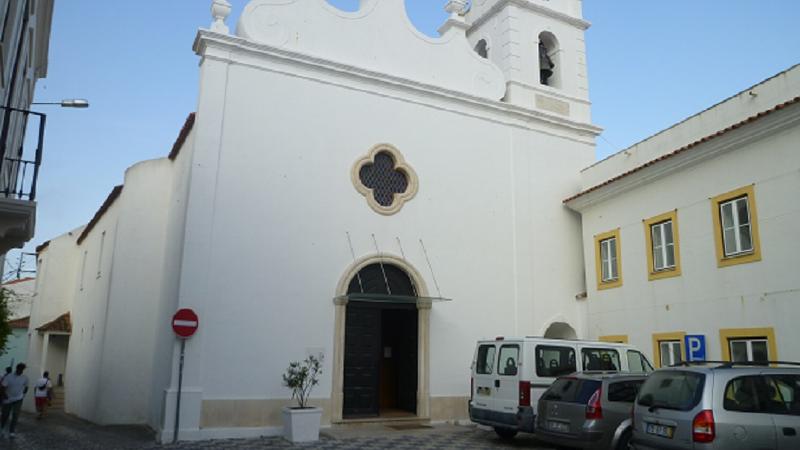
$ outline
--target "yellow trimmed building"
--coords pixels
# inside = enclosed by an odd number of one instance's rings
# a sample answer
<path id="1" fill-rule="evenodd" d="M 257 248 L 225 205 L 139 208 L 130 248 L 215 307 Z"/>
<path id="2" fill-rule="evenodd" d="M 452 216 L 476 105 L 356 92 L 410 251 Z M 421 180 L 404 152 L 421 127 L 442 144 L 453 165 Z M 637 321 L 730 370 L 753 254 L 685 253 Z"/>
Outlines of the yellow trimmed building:
<path id="1" fill-rule="evenodd" d="M 587 293 L 585 301 L 586 318 L 584 331 L 587 338 L 631 343 L 645 350 L 651 349 L 655 365 L 670 365 L 689 359 L 726 360 L 800 360 L 798 318 L 800 314 L 800 240 L 795 238 L 800 215 L 800 152 L 796 149 L 800 136 L 800 66 L 795 66 L 746 90 L 582 171 L 582 189 L 563 203 L 581 216 Z"/>

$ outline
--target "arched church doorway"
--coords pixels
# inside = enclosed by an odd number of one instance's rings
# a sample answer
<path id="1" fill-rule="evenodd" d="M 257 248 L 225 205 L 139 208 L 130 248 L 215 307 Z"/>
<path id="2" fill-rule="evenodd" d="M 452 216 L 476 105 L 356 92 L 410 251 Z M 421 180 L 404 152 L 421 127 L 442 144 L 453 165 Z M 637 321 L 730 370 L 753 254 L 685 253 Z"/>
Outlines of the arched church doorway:
<path id="1" fill-rule="evenodd" d="M 375 417 L 413 415 L 417 412 L 418 362 L 418 313 L 415 299 L 418 294 L 413 282 L 407 273 L 399 267 L 388 263 L 375 263 L 363 267 L 350 281 L 347 292 L 350 298 L 346 306 L 342 418 Z"/>
<path id="2" fill-rule="evenodd" d="M 547 329 L 544 334 L 544 338 L 563 339 L 577 339 L 577 335 L 575 331 L 569 324 L 562 322 L 553 322 Z"/>

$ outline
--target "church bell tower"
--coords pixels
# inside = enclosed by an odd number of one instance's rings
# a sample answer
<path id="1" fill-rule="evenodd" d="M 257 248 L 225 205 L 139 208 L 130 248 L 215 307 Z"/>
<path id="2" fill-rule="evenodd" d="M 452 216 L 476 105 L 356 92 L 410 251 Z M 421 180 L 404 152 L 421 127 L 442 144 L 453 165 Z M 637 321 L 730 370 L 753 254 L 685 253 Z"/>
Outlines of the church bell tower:
<path id="1" fill-rule="evenodd" d="M 582 0 L 473 0 L 471 7 L 464 17 L 469 27 L 467 37 L 477 53 L 495 63 L 506 76 L 506 94 L 504 100 L 508 103 L 585 123 L 591 122 L 584 34 L 590 23 L 582 19 Z"/>

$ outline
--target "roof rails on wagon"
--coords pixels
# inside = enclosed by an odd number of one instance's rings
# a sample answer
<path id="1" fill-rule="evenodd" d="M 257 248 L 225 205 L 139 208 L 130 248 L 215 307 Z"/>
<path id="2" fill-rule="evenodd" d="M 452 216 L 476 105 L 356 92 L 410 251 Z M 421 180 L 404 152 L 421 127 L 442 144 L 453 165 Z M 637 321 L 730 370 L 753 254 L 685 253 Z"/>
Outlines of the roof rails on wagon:
<path id="1" fill-rule="evenodd" d="M 782 361 L 737 361 L 739 362 L 725 361 L 701 360 L 699 361 L 685 361 L 669 366 L 670 367 L 686 367 L 702 365 L 718 364 L 720 365 L 714 368 L 730 368 L 737 366 L 757 367 L 762 366 L 793 366 L 800 367 L 800 362 Z"/>

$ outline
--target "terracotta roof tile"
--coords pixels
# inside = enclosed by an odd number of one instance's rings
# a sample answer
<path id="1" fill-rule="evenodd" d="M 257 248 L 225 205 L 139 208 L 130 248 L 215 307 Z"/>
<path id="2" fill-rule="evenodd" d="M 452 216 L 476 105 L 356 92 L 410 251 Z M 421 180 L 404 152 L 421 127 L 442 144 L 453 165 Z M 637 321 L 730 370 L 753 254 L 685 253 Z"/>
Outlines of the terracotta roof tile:
<path id="1" fill-rule="evenodd" d="M 35 250 L 37 254 L 44 250 L 49 246 L 50 242 L 50 240 L 47 240 L 35 248 Z"/>
<path id="2" fill-rule="evenodd" d="M 106 199 L 77 239 L 77 244 L 81 244 L 82 242 L 96 225 L 104 214 L 119 196 L 123 190 L 123 185 L 118 185 L 113 188 Z"/>
<path id="3" fill-rule="evenodd" d="M 168 156 L 169 160 L 175 160 L 182 148 L 184 143 L 192 129 L 194 125 L 195 121 L 195 113 L 193 112 L 188 115 L 182 128 Z"/>
<path id="4" fill-rule="evenodd" d="M 5 283 L 3 283 L 3 286 L 11 285 L 20 283 L 36 279 L 33 277 L 26 277 L 24 278 L 18 279 L 9 281 Z"/>
<path id="5" fill-rule="evenodd" d="M 748 118 L 700 139 L 671 152 L 663 155 L 625 172 L 606 181 L 582 191 L 575 195 L 563 200 L 563 203 L 567 203 L 589 193 L 611 184 L 618 180 L 642 170 L 659 162 L 676 156 L 701 144 L 712 140 L 725 134 L 782 109 L 800 102 L 800 95 L 788 101 L 778 105 L 770 109 L 759 113 Z"/>
<path id="6" fill-rule="evenodd" d="M 77 244 L 81 244 L 92 230 L 103 215 L 119 196 L 123 188 L 123 184 L 114 187 L 104 202 L 78 238 Z M 195 113 L 190 113 L 187 117 L 183 126 L 168 156 L 169 160 L 175 160 L 194 125 L 195 119 Z M 47 241 L 36 248 L 37 253 L 44 249 L 49 245 L 49 241 Z"/>
<path id="7" fill-rule="evenodd" d="M 71 333 L 71 319 L 70 312 L 66 312 L 52 321 L 48 322 L 41 326 L 36 329 L 37 331 L 42 332 L 64 332 Z"/>
<path id="8" fill-rule="evenodd" d="M 8 324 L 12 329 L 27 329 L 29 326 L 29 322 L 30 316 L 26 316 L 28 317 L 25 317 L 9 321 Z"/>

